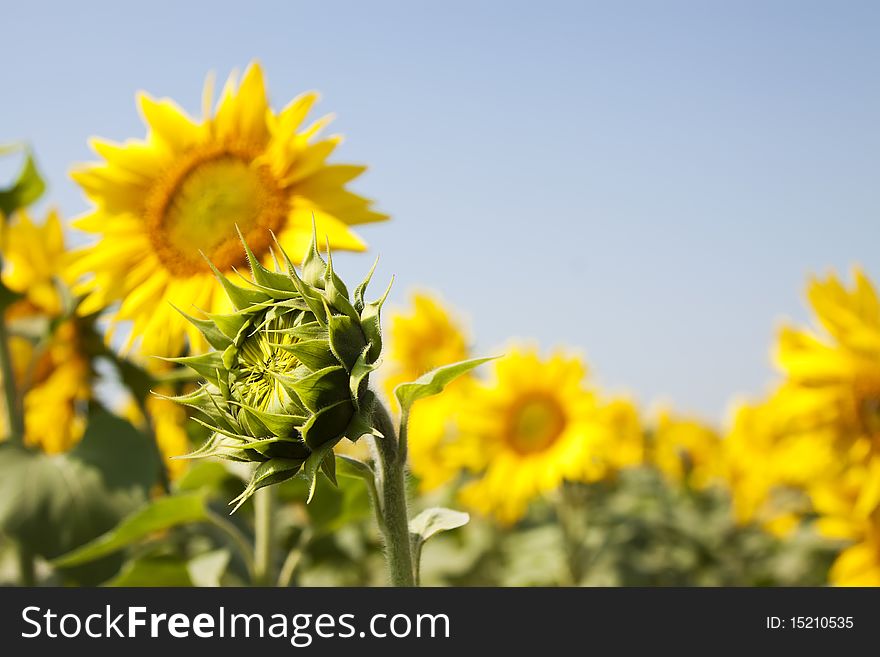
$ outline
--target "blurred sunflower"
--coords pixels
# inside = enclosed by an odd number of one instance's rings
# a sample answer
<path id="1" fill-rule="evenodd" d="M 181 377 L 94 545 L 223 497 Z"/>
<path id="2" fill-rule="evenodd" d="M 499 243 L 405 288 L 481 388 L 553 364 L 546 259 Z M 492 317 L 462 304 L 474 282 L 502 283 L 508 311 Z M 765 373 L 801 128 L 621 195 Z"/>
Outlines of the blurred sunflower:
<path id="1" fill-rule="evenodd" d="M 469 357 L 468 342 L 460 321 L 451 314 L 436 297 L 424 292 L 416 292 L 411 298 L 412 311 L 407 313 L 397 311 L 391 316 L 388 334 L 388 360 L 386 368 L 388 373 L 384 381 L 384 387 L 389 399 L 393 399 L 393 390 L 400 383 L 412 381 L 428 371 L 440 366 L 464 360 Z"/>
<path id="2" fill-rule="evenodd" d="M 36 224 L 26 212 L 18 211 L 4 229 L 0 243 L 4 264 L 2 282 L 22 297 L 6 309 L 5 318 L 10 328 L 10 350 L 18 389 L 23 392 L 25 442 L 49 453 L 65 452 L 80 440 L 85 427 L 85 403 L 91 398 L 94 375 L 87 352 L 87 320 L 70 316 L 62 290 L 64 282 L 68 280 L 63 233 L 60 218 L 56 211 L 50 211 L 42 225 Z M 8 427 L 0 427 L 0 432 L 6 434 Z"/>
<path id="3" fill-rule="evenodd" d="M 790 399 L 785 390 L 779 390 L 767 400 L 759 404 L 742 404 L 735 411 L 732 426 L 722 442 L 722 471 L 724 480 L 730 489 L 735 520 L 740 524 L 756 522 L 769 532 L 780 537 L 789 534 L 810 510 L 807 489 L 810 484 L 829 475 L 829 465 L 836 461 L 831 440 L 797 431 Z"/>
<path id="4" fill-rule="evenodd" d="M 411 312 L 396 311 L 391 317 L 388 338 L 390 356 L 387 365 L 388 374 L 382 384 L 388 398 L 396 405 L 393 390 L 398 384 L 414 380 L 426 372 L 440 366 L 467 359 L 469 355 L 468 342 L 460 323 L 435 296 L 420 291 L 411 297 Z M 449 447 L 457 438 L 454 418 L 474 379 L 469 374 L 458 379 L 439 395 L 420 400 L 411 408 L 408 425 L 409 460 L 412 472 L 419 480 L 419 486 L 424 491 L 432 490 L 451 480 L 461 470 L 455 459 L 450 458 Z"/>
<path id="5" fill-rule="evenodd" d="M 854 271 L 855 284 L 848 290 L 837 277 L 830 275 L 824 280 L 812 279 L 808 289 L 808 299 L 825 334 L 785 326 L 778 337 L 777 361 L 786 378 L 785 385 L 792 420 L 801 431 L 832 432 L 834 439 L 844 451 L 852 441 L 864 437 L 870 441 L 872 452 L 880 452 L 880 301 L 873 286 L 861 270 Z"/>
<path id="6" fill-rule="evenodd" d="M 826 537 L 843 540 L 851 543 L 838 556 L 829 573 L 829 583 L 840 586 L 880 586 L 880 457 L 875 456 L 865 459 L 863 454 L 868 445 L 856 443 L 850 456 L 851 464 L 843 469 L 841 476 L 822 480 L 812 484 L 810 493 L 815 510 L 820 516 L 816 523 L 818 530 Z"/>
<path id="7" fill-rule="evenodd" d="M 721 446 L 721 438 L 715 430 L 696 419 L 676 416 L 668 411 L 662 411 L 659 416 L 652 434 L 650 457 L 652 463 L 670 480 L 679 484 L 684 484 L 699 490 L 705 489 L 717 480 L 719 473 Z"/>
<path id="8" fill-rule="evenodd" d="M 313 216 L 319 232 L 333 249 L 364 250 L 365 244 L 348 226 L 388 219 L 372 209 L 370 201 L 346 189 L 346 185 L 366 170 L 363 166 L 328 164 L 327 159 L 340 142 L 340 137 L 317 138 L 330 117 L 324 117 L 302 130 L 301 126 L 317 97 L 315 93 L 302 94 L 277 113 L 270 108 L 260 65 L 252 62 L 237 86 L 235 74 L 230 76 L 215 111 L 211 111 L 213 93 L 211 77 L 205 85 L 202 121 L 193 120 L 171 100 L 155 100 L 143 93 L 138 99 L 143 118 L 149 129 L 146 139 L 117 144 L 95 139 L 90 144 L 105 162 L 79 167 L 72 174 L 96 208 L 76 222 L 77 228 L 102 235 L 99 242 L 81 252 L 74 267 L 77 274 L 86 277 L 77 291 L 87 295 L 81 310 L 87 314 L 121 300 L 113 321 L 130 320 L 133 328 L 126 349 L 139 337 L 141 352 L 150 355 L 180 355 L 188 336 L 191 348 L 203 348 L 203 337 L 171 305 L 184 309 L 195 306 L 211 313 L 225 312 L 228 302 L 200 251 L 225 273 L 246 265 L 235 226 L 258 256 L 269 262 L 272 230 L 287 253 L 304 254 L 311 235 Z"/>
<path id="9" fill-rule="evenodd" d="M 461 491 L 462 501 L 474 510 L 495 516 L 501 523 L 513 523 L 521 517 L 534 497 L 556 488 L 566 479 L 580 480 L 593 473 L 592 465 L 600 460 L 599 446 L 603 443 L 605 432 L 597 420 L 598 406 L 595 395 L 585 387 L 586 368 L 579 358 L 558 353 L 542 360 L 534 349 L 516 348 L 494 363 L 491 382 L 474 386 L 459 419 L 461 437 L 456 454 L 462 464 L 479 476 L 476 480 L 467 484 Z"/>
<path id="10" fill-rule="evenodd" d="M 188 418 L 185 407 L 169 399 L 151 394 L 146 397 L 145 405 L 150 421 L 149 426 L 140 407 L 134 400 L 129 400 L 120 414 L 134 425 L 142 430 L 151 430 L 163 459 L 163 465 L 171 481 L 176 480 L 185 473 L 190 464 L 189 460 L 172 458 L 189 453 L 192 449 L 186 429 Z M 173 392 L 159 387 L 155 392 L 162 394 L 169 394 Z"/>

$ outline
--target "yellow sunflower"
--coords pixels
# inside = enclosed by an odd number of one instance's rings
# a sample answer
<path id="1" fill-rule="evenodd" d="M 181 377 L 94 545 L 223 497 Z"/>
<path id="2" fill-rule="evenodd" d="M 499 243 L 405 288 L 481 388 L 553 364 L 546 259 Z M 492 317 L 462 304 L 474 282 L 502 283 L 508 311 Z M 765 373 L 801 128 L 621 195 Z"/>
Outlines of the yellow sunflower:
<path id="1" fill-rule="evenodd" d="M 677 416 L 668 411 L 664 411 L 660 414 L 653 432 L 650 451 L 651 461 L 668 479 L 678 484 L 685 484 L 699 490 L 706 488 L 716 481 L 719 474 L 721 443 L 719 433 L 697 419 Z"/>
<path id="2" fill-rule="evenodd" d="M 823 332 L 786 327 L 780 333 L 777 351 L 777 361 L 786 378 L 785 385 L 793 420 L 801 431 L 832 432 L 841 449 L 846 450 L 851 442 L 862 437 L 869 439 L 873 452 L 880 451 L 880 301 L 872 284 L 859 269 L 854 272 L 855 283 L 849 290 L 833 274 L 824 280 L 813 280 L 807 290 L 810 302 Z"/>
<path id="3" fill-rule="evenodd" d="M 842 551 L 833 565 L 829 574 L 830 583 L 840 586 L 880 586 L 880 456 L 865 457 L 866 445 L 857 442 L 853 447 L 849 456 L 850 463 L 838 477 L 821 480 L 813 484 L 810 491 L 815 509 L 820 516 L 816 523 L 818 530 L 826 537 L 848 541 L 850 545 Z"/>
<path id="4" fill-rule="evenodd" d="M 411 296 L 411 312 L 396 311 L 391 317 L 387 340 L 389 355 L 387 366 L 388 374 L 382 383 L 387 396 L 394 404 L 393 389 L 400 383 L 414 380 L 427 371 L 443 365 L 467 359 L 469 355 L 468 340 L 459 320 L 434 296 L 424 291 Z M 423 491 L 433 490 L 455 477 L 461 467 L 448 455 L 448 446 L 458 438 L 454 418 L 473 380 L 472 376 L 467 375 L 457 380 L 439 395 L 420 400 L 411 409 L 408 425 L 409 463 Z"/>
<path id="5" fill-rule="evenodd" d="M 393 390 L 399 383 L 412 381 L 428 371 L 437 367 L 467 359 L 469 355 L 468 341 L 460 321 L 447 310 L 437 297 L 425 292 L 417 292 L 411 296 L 411 312 L 396 311 L 392 314 L 387 338 L 388 346 L 387 366 L 388 374 L 384 381 L 384 388 L 389 398 L 393 398 Z"/>
<path id="6" fill-rule="evenodd" d="M 607 429 L 601 425 L 596 395 L 585 386 L 586 367 L 579 358 L 557 353 L 543 360 L 534 349 L 516 348 L 494 363 L 490 382 L 474 386 L 459 419 L 461 438 L 454 451 L 460 462 L 479 477 L 461 490 L 462 501 L 476 511 L 494 516 L 502 523 L 515 522 L 523 515 L 532 499 L 559 486 L 565 479 L 580 480 L 595 478 L 605 472 L 603 448 L 607 443 Z"/>
<path id="7" fill-rule="evenodd" d="M 93 375 L 84 344 L 81 320 L 65 316 L 64 301 L 60 285 L 67 279 L 66 258 L 61 220 L 57 212 L 50 211 L 43 225 L 36 224 L 27 213 L 20 211 L 9 222 L 0 241 L 4 264 L 2 279 L 5 285 L 23 296 L 6 310 L 5 318 L 11 329 L 10 348 L 17 387 L 23 394 L 23 403 L 26 444 L 37 446 L 50 454 L 68 450 L 80 439 L 85 427 L 85 402 L 91 398 Z M 17 330 L 20 326 L 40 324 L 48 331 L 51 323 L 55 325 L 45 340 L 36 341 Z M 5 434 L 7 427 L 0 427 L 0 433 Z"/>
<path id="8" fill-rule="evenodd" d="M 130 320 L 133 326 L 127 348 L 139 337 L 141 352 L 150 355 L 177 355 L 184 349 L 186 336 L 195 349 L 203 346 L 201 334 L 172 308 L 190 309 L 193 305 L 208 312 L 224 312 L 228 303 L 200 252 L 205 254 L 220 270 L 227 273 L 245 265 L 236 225 L 258 257 L 271 262 L 272 230 L 283 248 L 297 258 L 305 251 L 314 224 L 333 249 L 364 250 L 365 244 L 348 226 L 383 220 L 388 217 L 373 210 L 370 201 L 345 188 L 366 169 L 362 166 L 330 164 L 326 161 L 340 141 L 340 137 L 318 137 L 329 118 L 325 117 L 305 128 L 300 127 L 318 96 L 314 93 L 302 94 L 277 113 L 269 107 L 261 66 L 252 62 L 238 85 L 234 74 L 229 78 L 215 111 L 211 110 L 213 91 L 210 77 L 205 87 L 202 121 L 191 118 L 171 100 L 155 100 L 143 93 L 138 98 L 142 116 L 149 129 L 146 139 L 117 144 L 95 139 L 90 144 L 105 162 L 79 167 L 71 175 L 96 207 L 75 223 L 79 229 L 101 235 L 100 241 L 80 254 L 75 272 L 86 277 L 78 291 L 87 295 L 81 310 L 88 314 L 120 300 L 113 321 Z"/>
<path id="9" fill-rule="evenodd" d="M 756 522 L 774 535 L 784 536 L 797 526 L 803 516 L 811 510 L 807 494 L 810 484 L 829 475 L 829 467 L 837 461 L 830 439 L 798 430 L 791 400 L 785 390 L 781 389 L 761 404 L 742 404 L 735 411 L 732 426 L 722 442 L 721 465 L 724 480 L 729 487 L 736 521 L 741 524 Z"/>
<path id="10" fill-rule="evenodd" d="M 174 481 L 184 474 L 189 466 L 189 460 L 172 458 L 189 453 L 192 448 L 185 428 L 188 418 L 185 407 L 173 401 L 151 394 L 146 400 L 146 409 L 149 416 L 151 428 L 163 460 L 163 464 L 170 480 Z M 143 430 L 147 429 L 146 419 L 135 400 L 129 400 L 123 409 L 121 415 L 130 422 Z M 158 389 L 159 394 L 171 393 Z"/>

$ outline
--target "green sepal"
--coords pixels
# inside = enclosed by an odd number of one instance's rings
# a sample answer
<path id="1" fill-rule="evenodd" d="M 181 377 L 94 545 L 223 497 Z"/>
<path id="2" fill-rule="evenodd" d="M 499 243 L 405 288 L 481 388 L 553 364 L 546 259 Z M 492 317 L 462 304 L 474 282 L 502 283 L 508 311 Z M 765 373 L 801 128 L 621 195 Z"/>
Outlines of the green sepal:
<path id="1" fill-rule="evenodd" d="M 196 356 L 188 356 L 167 358 L 161 357 L 157 357 L 161 360 L 187 366 L 209 381 L 216 382 L 218 378 L 217 371 L 223 367 L 222 355 L 218 352 L 214 351 Z"/>
<path id="2" fill-rule="evenodd" d="M 248 261 L 254 281 L 260 287 L 283 292 L 290 293 L 296 292 L 296 288 L 286 275 L 267 269 L 253 253 L 243 236 L 237 225 L 236 227 L 239 237 L 245 249 Z"/>
<path id="3" fill-rule="evenodd" d="M 367 345 L 367 340 L 358 322 L 345 315 L 336 315 L 328 314 L 329 342 L 330 347 L 336 357 L 345 367 L 347 371 L 351 372 L 355 364 Z"/>
<path id="4" fill-rule="evenodd" d="M 365 304 L 364 297 L 368 286 L 377 267 L 379 261 L 377 257 L 368 273 L 362 282 L 356 286 L 353 297 L 355 310 L 360 314 L 364 310 Z"/>
<path id="5" fill-rule="evenodd" d="M 214 349 L 221 350 L 225 349 L 231 343 L 231 339 L 225 335 L 220 331 L 215 322 L 196 318 L 184 312 L 172 304 L 173 308 L 198 329 L 205 339 Z"/>
<path id="6" fill-rule="evenodd" d="M 253 290 L 242 288 L 232 283 L 226 276 L 222 274 L 210 260 L 206 257 L 206 259 L 215 276 L 222 285 L 229 299 L 237 310 L 243 310 L 263 303 L 270 300 L 270 296 L 264 292 L 257 290 Z"/>
<path id="7" fill-rule="evenodd" d="M 393 277 L 381 298 L 373 302 L 366 304 L 360 314 L 360 321 L 362 330 L 370 346 L 368 357 L 370 362 L 375 362 L 380 356 L 382 349 L 381 322 L 381 309 L 389 294 L 393 283 Z"/>
<path id="8" fill-rule="evenodd" d="M 291 386 L 300 400 L 309 412 L 315 413 L 322 409 L 332 405 L 340 400 L 340 391 L 347 390 L 348 375 L 344 368 L 337 365 L 319 370 L 292 382 Z"/>
<path id="9" fill-rule="evenodd" d="M 243 492 L 229 503 L 234 506 L 230 514 L 234 513 L 260 488 L 287 480 L 296 475 L 303 466 L 303 462 L 298 460 L 276 458 L 262 463 L 255 469 L 252 478 Z"/>
<path id="10" fill-rule="evenodd" d="M 369 374 L 377 368 L 378 363 L 369 363 L 367 359 L 370 351 L 370 346 L 366 345 L 351 370 L 349 378 L 349 386 L 351 396 L 356 406 L 360 407 L 360 401 L 361 383 L 368 379 Z"/>
<path id="11" fill-rule="evenodd" d="M 316 371 L 338 363 L 338 360 L 331 350 L 327 340 L 302 340 L 291 344 L 273 343 L 274 347 L 293 354 L 300 362 L 312 371 Z"/>
<path id="12" fill-rule="evenodd" d="M 231 314 L 207 314 L 207 316 L 230 341 L 237 342 L 242 329 L 248 324 L 249 319 L 247 315 L 238 313 Z"/>
<path id="13" fill-rule="evenodd" d="M 359 321 L 359 315 L 349 300 L 349 294 L 346 286 L 333 269 L 332 258 L 328 252 L 328 263 L 325 276 L 324 289 L 324 297 L 333 309 L 349 317 L 355 321 Z"/>
<path id="14" fill-rule="evenodd" d="M 317 240 L 315 226 L 313 221 L 313 229 L 311 239 L 302 262 L 302 279 L 312 287 L 323 289 L 325 285 L 325 272 L 327 268 L 327 264 L 320 255 L 317 248 Z"/>
<path id="15" fill-rule="evenodd" d="M 328 457 L 333 458 L 333 449 L 339 439 L 328 441 L 313 451 L 303 464 L 302 473 L 306 480 L 308 485 L 308 494 L 306 502 L 311 502 L 315 491 L 318 473 L 321 469 L 324 459 Z"/>
<path id="16" fill-rule="evenodd" d="M 304 422 L 306 418 L 299 416 L 262 411 L 246 404 L 232 400 L 228 402 L 237 406 L 244 411 L 246 416 L 249 415 L 255 418 L 273 435 L 284 438 L 288 438 L 296 434 L 296 428 Z"/>
<path id="17" fill-rule="evenodd" d="M 335 488 L 339 486 L 336 478 L 336 460 L 334 455 L 329 455 L 322 460 L 321 465 L 321 469 Z"/>
<path id="18" fill-rule="evenodd" d="M 300 429 L 304 440 L 309 447 L 314 450 L 330 441 L 338 441 L 345 433 L 355 414 L 355 409 L 350 399 L 344 400 L 323 408 L 313 414 Z"/>

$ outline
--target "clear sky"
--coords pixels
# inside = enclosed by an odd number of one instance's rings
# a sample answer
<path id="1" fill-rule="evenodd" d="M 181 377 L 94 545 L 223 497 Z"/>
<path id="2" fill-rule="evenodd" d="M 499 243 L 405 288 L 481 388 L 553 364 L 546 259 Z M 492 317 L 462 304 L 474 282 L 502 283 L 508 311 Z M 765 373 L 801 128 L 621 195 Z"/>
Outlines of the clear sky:
<path id="1" fill-rule="evenodd" d="M 73 216 L 87 205 L 66 174 L 71 163 L 90 159 L 86 141 L 91 134 L 113 139 L 144 136 L 133 98 L 138 89 L 170 97 L 196 114 L 205 72 L 215 70 L 220 78 L 254 58 L 262 60 L 276 107 L 308 88 L 323 92 L 319 110 L 338 114 L 334 129 L 347 136 L 336 160 L 368 163 L 372 170 L 356 185 L 394 219 L 361 231 L 382 259 L 378 280 L 397 274 L 396 306 L 418 286 L 438 290 L 466 319 L 478 350 L 495 352 L 512 336 L 531 338 L 546 347 L 569 345 L 586 355 L 600 384 L 652 403 L 662 399 L 710 418 L 720 416 L 733 396 L 760 394 L 773 378 L 768 354 L 775 328 L 785 317 L 805 321 L 803 290 L 808 274 L 860 263 L 880 281 L 880 3 L 851 1 L 477 2 L 41 2 L 4 2 L 0 62 L 0 143 L 24 138 L 32 142 L 51 185 L 50 200 Z M 344 257 L 343 274 L 358 279 L 373 256 Z"/>

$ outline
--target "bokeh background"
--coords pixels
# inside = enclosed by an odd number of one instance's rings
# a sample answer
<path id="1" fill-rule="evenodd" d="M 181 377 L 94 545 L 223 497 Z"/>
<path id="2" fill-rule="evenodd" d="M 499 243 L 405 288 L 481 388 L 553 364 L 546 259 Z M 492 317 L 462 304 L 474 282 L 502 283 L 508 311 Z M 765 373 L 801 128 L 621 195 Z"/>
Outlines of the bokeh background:
<path id="1" fill-rule="evenodd" d="M 361 233 L 382 257 L 378 278 L 399 275 L 391 304 L 402 305 L 409 290 L 422 286 L 436 290 L 468 319 L 478 354 L 516 336 L 582 348 L 604 386 L 633 393 L 643 404 L 663 399 L 714 421 L 736 395 L 760 395 L 772 378 L 768 350 L 779 318 L 808 319 L 801 294 L 806 274 L 862 264 L 875 281 L 880 273 L 876 246 L 880 240 L 880 131 L 880 5 L 873 2 L 471 2 L 156 2 L 5 3 L 0 55 L 0 143 L 29 139 L 51 188 L 46 200 L 72 217 L 88 206 L 67 173 L 72 162 L 92 160 L 86 138 L 96 134 L 118 141 L 144 132 L 132 98 L 138 89 L 173 98 L 196 114 L 205 71 L 216 70 L 219 77 L 257 57 L 265 67 L 273 99 L 278 105 L 306 88 L 323 93 L 319 110 L 339 113 L 333 128 L 347 136 L 336 161 L 365 162 L 372 168 L 354 187 L 392 215 L 392 223 L 364 226 Z M 339 255 L 340 268 L 351 279 L 361 274 L 371 255 Z M 0 163 L 2 179 L 11 177 L 19 163 L 9 157 Z"/>

